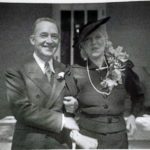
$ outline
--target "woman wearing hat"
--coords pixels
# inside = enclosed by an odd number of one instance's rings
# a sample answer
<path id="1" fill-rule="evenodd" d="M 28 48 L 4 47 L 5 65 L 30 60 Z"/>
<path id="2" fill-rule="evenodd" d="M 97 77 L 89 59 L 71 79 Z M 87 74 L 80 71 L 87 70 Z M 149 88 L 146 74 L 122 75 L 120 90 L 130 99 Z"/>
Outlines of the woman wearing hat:
<path id="1" fill-rule="evenodd" d="M 123 52 L 121 47 L 114 49 L 112 45 L 108 40 L 108 36 L 106 30 L 105 23 L 109 20 L 109 16 L 96 22 L 84 25 L 79 35 L 78 42 L 74 45 L 79 47 L 81 51 L 81 55 L 86 62 L 86 67 L 82 67 L 78 65 L 73 65 L 69 71 L 68 76 L 66 73 L 66 78 L 70 78 L 71 88 L 77 93 L 72 95 L 75 95 L 78 100 L 79 104 L 78 113 L 79 120 L 78 121 L 80 128 L 80 133 L 77 131 L 72 131 L 71 137 L 73 141 L 77 143 L 80 148 L 87 148 L 86 143 L 82 142 L 82 135 L 85 135 L 94 138 L 98 140 L 98 148 L 105 149 L 113 149 L 111 148 L 119 149 L 123 148 L 124 149 L 128 148 L 127 129 L 130 130 L 131 135 L 136 128 L 135 121 L 135 117 L 141 109 L 143 98 L 143 93 L 141 89 L 138 76 L 132 71 L 133 64 L 130 60 L 129 62 L 127 53 Z M 125 107 L 124 104 L 127 94 L 129 94 L 132 101 L 132 105 L 131 114 L 128 118 L 126 124 L 123 115 Z"/>

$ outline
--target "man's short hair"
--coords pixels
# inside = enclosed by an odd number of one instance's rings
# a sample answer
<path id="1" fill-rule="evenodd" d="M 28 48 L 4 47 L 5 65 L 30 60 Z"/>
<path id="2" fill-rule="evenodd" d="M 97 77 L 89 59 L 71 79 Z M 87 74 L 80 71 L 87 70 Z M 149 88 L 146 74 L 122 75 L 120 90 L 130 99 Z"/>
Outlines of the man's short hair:
<path id="1" fill-rule="evenodd" d="M 37 24 L 41 22 L 46 21 L 52 23 L 54 23 L 57 27 L 59 33 L 60 31 L 56 21 L 54 19 L 47 17 L 40 17 L 42 18 L 38 18 L 34 23 L 32 29 L 33 35 Z"/>

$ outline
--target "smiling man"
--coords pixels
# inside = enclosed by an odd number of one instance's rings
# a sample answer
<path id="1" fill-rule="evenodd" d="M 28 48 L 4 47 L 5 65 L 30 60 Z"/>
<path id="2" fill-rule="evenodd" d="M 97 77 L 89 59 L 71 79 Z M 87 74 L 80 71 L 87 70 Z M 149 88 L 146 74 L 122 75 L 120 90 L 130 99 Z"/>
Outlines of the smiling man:
<path id="1" fill-rule="evenodd" d="M 41 59 L 45 61 L 49 61 L 53 56 L 57 49 L 60 41 L 60 37 L 59 33 L 58 28 L 56 25 L 55 21 L 51 19 L 48 21 L 39 19 L 35 22 L 34 27 L 33 34 L 31 35 L 30 40 L 31 44 L 35 47 L 35 51 L 36 55 L 38 55 Z M 49 22 L 50 21 L 52 22 Z"/>
<path id="2" fill-rule="evenodd" d="M 62 111 L 63 100 L 65 95 L 65 80 L 58 80 L 58 74 L 65 71 L 65 65 L 56 61 L 53 57 L 58 48 L 60 41 L 60 34 L 57 26 L 55 21 L 49 18 L 39 18 L 35 23 L 33 27 L 33 32 L 30 37 L 30 41 L 34 48 L 33 56 L 30 61 L 13 68 L 7 70 L 6 75 L 7 95 L 10 105 L 11 110 L 17 121 L 13 138 L 12 150 L 51 149 L 63 149 L 68 148 L 63 145 L 62 146 L 63 140 L 61 136 L 61 132 L 64 128 L 72 130 L 79 130 L 78 126 L 73 118 L 69 117 L 65 117 Z"/>

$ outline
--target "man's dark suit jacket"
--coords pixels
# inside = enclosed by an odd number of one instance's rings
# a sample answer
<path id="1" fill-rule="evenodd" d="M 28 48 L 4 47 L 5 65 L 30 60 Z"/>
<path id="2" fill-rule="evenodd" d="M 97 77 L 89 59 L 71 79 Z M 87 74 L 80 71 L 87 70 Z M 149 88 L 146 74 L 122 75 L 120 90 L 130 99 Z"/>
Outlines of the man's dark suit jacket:
<path id="1" fill-rule="evenodd" d="M 29 149 L 64 148 L 59 146 L 61 145 L 53 138 L 54 136 L 57 140 L 57 136 L 60 141 L 61 140 L 60 133 L 62 126 L 62 112 L 61 114 L 62 106 L 62 101 L 64 96 L 65 88 L 65 80 L 57 78 L 59 73 L 65 71 L 65 65 L 54 60 L 54 67 L 55 73 L 54 77 L 53 84 L 49 83 L 48 80 L 34 59 L 24 64 L 19 67 L 15 67 L 11 69 L 9 69 L 6 73 L 7 97 L 9 101 L 11 110 L 17 121 L 14 134 L 13 140 L 12 149 L 16 150 Z"/>

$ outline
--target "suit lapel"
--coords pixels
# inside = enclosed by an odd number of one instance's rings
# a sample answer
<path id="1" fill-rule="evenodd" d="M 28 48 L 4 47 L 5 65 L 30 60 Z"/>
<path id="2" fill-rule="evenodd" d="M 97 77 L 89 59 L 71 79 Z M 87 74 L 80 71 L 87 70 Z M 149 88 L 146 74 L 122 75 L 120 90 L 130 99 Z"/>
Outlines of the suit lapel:
<path id="1" fill-rule="evenodd" d="M 64 72 L 65 70 L 65 66 L 62 64 L 54 60 L 53 62 L 54 64 L 54 71 L 55 69 L 54 80 L 53 85 L 51 85 L 48 81 L 47 77 L 44 75 L 42 71 L 38 65 L 35 61 L 36 60 L 34 60 L 29 63 L 25 65 L 25 73 L 35 84 L 43 93 L 48 96 L 47 101 L 48 99 L 47 103 L 47 107 L 52 106 L 52 104 L 56 101 L 57 101 L 58 96 L 60 95 L 65 85 L 65 81 L 63 80 L 58 80 L 58 75 L 60 72 Z"/>
<path id="2" fill-rule="evenodd" d="M 25 66 L 25 72 L 28 77 L 36 84 L 36 86 L 40 88 L 42 92 L 46 94 L 46 95 L 50 95 L 50 92 L 52 88 L 48 81 L 46 77 L 43 73 L 42 71 L 36 62 L 33 60 L 33 61 L 29 63 L 26 65 Z"/>
<path id="3" fill-rule="evenodd" d="M 65 66 L 58 62 L 54 60 L 54 67 L 55 71 L 54 80 L 52 87 L 51 94 L 49 102 L 48 101 L 49 106 L 51 106 L 53 102 L 57 101 L 58 96 L 60 95 L 65 85 L 65 80 L 61 79 L 63 80 L 59 80 L 58 78 L 58 74 L 61 72 L 64 72 L 65 70 Z"/>

